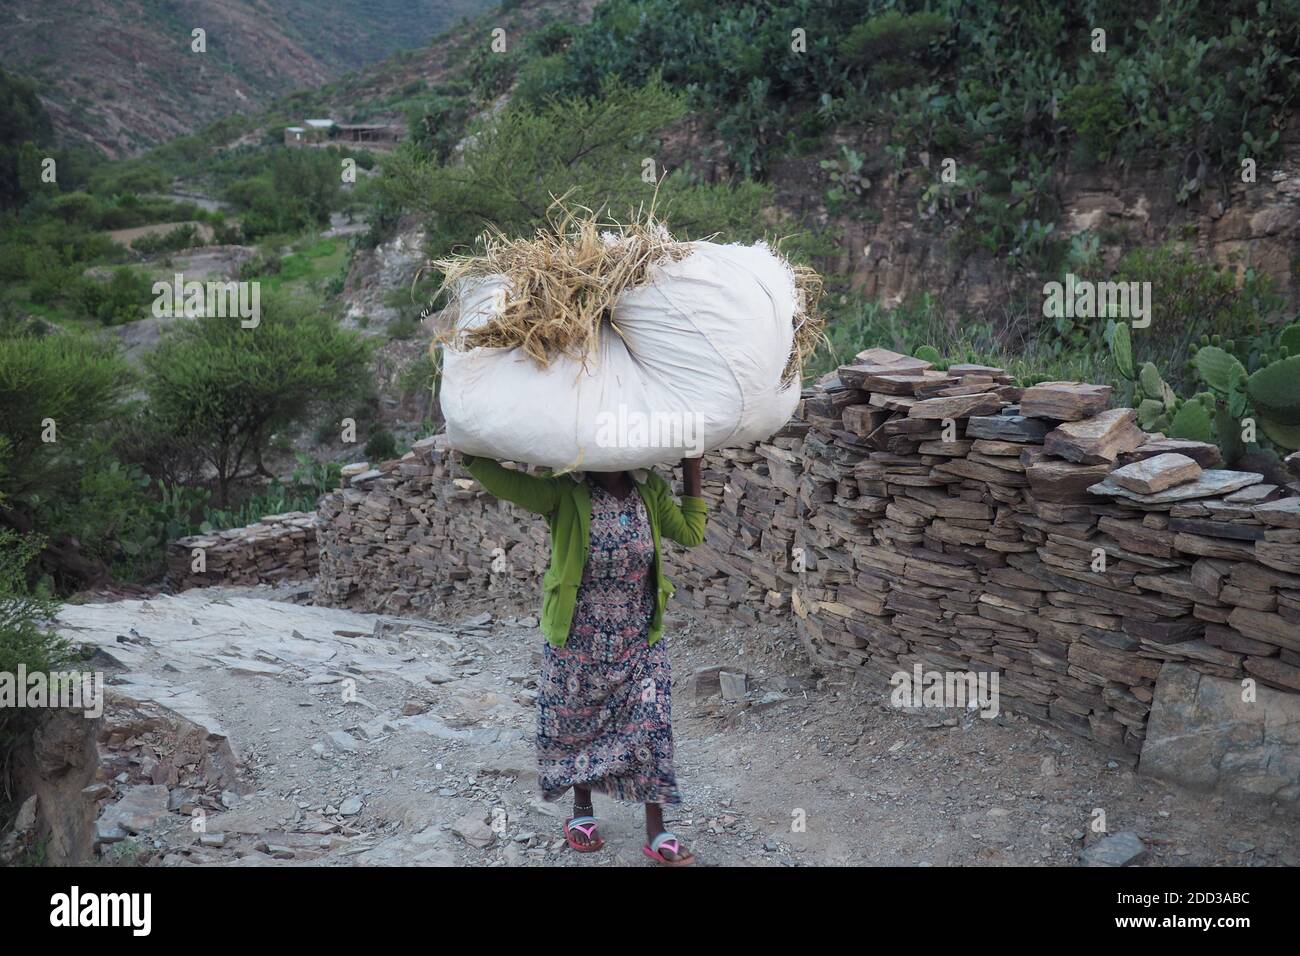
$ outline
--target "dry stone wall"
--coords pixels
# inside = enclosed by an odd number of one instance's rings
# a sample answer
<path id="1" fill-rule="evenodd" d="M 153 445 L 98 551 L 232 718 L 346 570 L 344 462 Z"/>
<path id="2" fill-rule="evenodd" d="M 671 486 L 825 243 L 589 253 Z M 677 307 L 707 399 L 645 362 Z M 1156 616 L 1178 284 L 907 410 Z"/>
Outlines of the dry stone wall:
<path id="1" fill-rule="evenodd" d="M 967 365 L 937 371 L 921 360 L 871 349 L 806 393 L 796 418 L 769 442 L 707 455 L 702 477 L 711 512 L 704 542 L 692 551 L 669 546 L 678 605 L 750 624 L 792 615 L 809 654 L 824 666 L 856 669 L 886 680 L 900 672 L 997 674 L 1001 707 L 1083 736 L 1132 761 L 1141 752 L 1161 670 L 1167 663 L 1238 684 L 1244 677 L 1293 697 L 1300 691 L 1300 487 L 1269 484 L 1258 474 L 1224 471 L 1214 446 L 1144 434 L 1129 409 L 1111 409 L 1108 387 L 1051 382 L 1021 390 L 999 369 Z M 317 602 L 387 611 L 429 608 L 452 594 L 536 593 L 549 546 L 545 522 L 485 493 L 457 464 L 440 437 L 419 442 L 404 459 L 347 476 L 347 485 L 320 502 Z M 1300 765 L 1277 774 L 1276 792 L 1300 793 Z"/>
<path id="2" fill-rule="evenodd" d="M 270 584 L 313 577 L 317 569 L 316 517 L 314 513 L 289 512 L 264 517 L 257 523 L 241 528 L 186 537 L 172 542 L 168 547 L 167 578 L 169 585 L 178 590 L 221 584 Z"/>

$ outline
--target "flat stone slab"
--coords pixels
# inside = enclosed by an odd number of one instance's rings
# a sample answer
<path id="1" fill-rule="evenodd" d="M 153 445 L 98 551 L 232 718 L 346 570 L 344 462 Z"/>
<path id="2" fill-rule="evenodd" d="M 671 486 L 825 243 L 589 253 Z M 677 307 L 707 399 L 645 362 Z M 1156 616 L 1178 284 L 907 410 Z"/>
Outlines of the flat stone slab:
<path id="1" fill-rule="evenodd" d="M 130 834 L 140 833 L 168 813 L 168 787 L 161 785 L 136 785 L 126 790 L 121 799 L 104 810 L 97 822 L 106 835 L 115 828 Z"/>
<path id="2" fill-rule="evenodd" d="M 1270 484 L 1258 484 L 1233 493 L 1225 497 L 1225 503 L 1239 505 L 1251 505 L 1264 503 L 1285 493 L 1279 491 L 1278 485 Z"/>
<path id="3" fill-rule="evenodd" d="M 1205 497 L 1217 497 L 1263 481 L 1263 476 L 1259 474 L 1221 470 L 1206 470 L 1196 480 L 1153 494 L 1141 494 L 1125 488 L 1114 480 L 1113 474 L 1109 475 L 1102 481 L 1089 487 L 1088 491 L 1097 495 L 1120 497 L 1143 504 L 1158 505 Z"/>
<path id="4" fill-rule="evenodd" d="M 1106 409 L 1112 392 L 1112 386 L 1073 382 L 1045 382 L 1025 389 L 1020 400 L 1021 412 L 1027 416 L 1054 419 L 1060 421 L 1076 421 L 1097 415 Z"/>
<path id="5" fill-rule="evenodd" d="M 284 673 L 283 668 L 266 662 L 241 658 L 217 656 L 217 660 L 221 661 L 232 674 L 237 674 L 259 676 L 274 676 Z"/>
<path id="6" fill-rule="evenodd" d="M 1086 465 L 1052 459 L 1042 459 L 1026 468 L 1026 475 L 1035 498 L 1041 501 L 1071 502 L 1079 500 L 1086 492 L 1095 491 L 1097 479 L 1108 474 L 1110 466 L 1106 464 Z"/>
<path id="7" fill-rule="evenodd" d="M 973 416 L 969 418 L 965 430 L 965 438 L 979 438 L 1024 443 L 1042 443 L 1049 429 L 1048 424 L 1043 420 L 1012 414 L 1003 414 L 988 416 Z"/>
<path id="8" fill-rule="evenodd" d="M 1292 497 L 1257 505 L 1252 508 L 1252 515 L 1263 523 L 1272 527 L 1289 528 L 1300 528 L 1300 497 Z"/>
<path id="9" fill-rule="evenodd" d="M 1128 491 L 1139 494 L 1152 495 L 1195 480 L 1201 476 L 1203 468 L 1193 459 L 1180 453 L 1165 453 L 1118 468 L 1108 478 Z"/>
<path id="10" fill-rule="evenodd" d="M 1129 408 L 1115 408 L 1078 421 L 1065 422 L 1045 436 L 1043 452 L 1082 464 L 1112 463 L 1120 453 L 1134 450 L 1146 441 L 1146 436 L 1135 423 L 1136 412 Z"/>
<path id="11" fill-rule="evenodd" d="M 996 393 L 982 392 L 968 395 L 926 399 L 918 401 L 910 407 L 908 413 L 909 417 L 931 420 L 958 419 L 974 415 L 986 415 L 999 409 L 1003 403 Z"/>
<path id="12" fill-rule="evenodd" d="M 1133 451 L 1122 453 L 1117 460 L 1123 465 L 1161 454 L 1170 453 L 1182 454 L 1193 459 L 1204 469 L 1220 468 L 1224 464 L 1220 450 L 1214 444 L 1189 440 L 1167 438 L 1162 435 L 1158 437 L 1153 436 L 1145 443 Z"/>

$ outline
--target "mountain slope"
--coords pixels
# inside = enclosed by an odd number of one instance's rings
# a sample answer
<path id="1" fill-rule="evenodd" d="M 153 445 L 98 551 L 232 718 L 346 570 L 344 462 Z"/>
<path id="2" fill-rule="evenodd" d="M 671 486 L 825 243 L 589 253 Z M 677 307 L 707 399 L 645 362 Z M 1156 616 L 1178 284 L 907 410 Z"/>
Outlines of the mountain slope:
<path id="1" fill-rule="evenodd" d="M 111 156 L 129 155 L 195 129 L 220 116 L 254 109 L 289 90 L 315 86 L 401 49 L 419 45 L 466 15 L 494 6 L 493 0 L 373 0 L 362 5 L 351 0 L 5 0 L 1 14 L 0 57 L 8 69 L 34 78 L 61 140 L 91 144 Z M 191 38 L 196 27 L 206 31 L 206 52 L 194 52 Z"/>

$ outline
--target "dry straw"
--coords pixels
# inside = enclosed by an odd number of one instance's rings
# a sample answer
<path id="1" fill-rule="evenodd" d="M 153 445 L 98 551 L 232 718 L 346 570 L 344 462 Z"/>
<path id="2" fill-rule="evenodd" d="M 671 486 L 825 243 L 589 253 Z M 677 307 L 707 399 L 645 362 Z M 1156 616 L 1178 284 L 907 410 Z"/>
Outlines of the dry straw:
<path id="1" fill-rule="evenodd" d="M 443 329 L 432 343 L 465 350 L 480 347 L 519 347 L 544 367 L 561 354 L 585 362 L 594 352 L 602 324 L 621 293 L 651 280 L 656 266 L 691 255 L 691 243 L 676 241 L 651 211 L 638 211 L 629 223 L 603 220 L 590 209 L 569 207 L 557 200 L 547 223 L 530 238 L 512 238 L 493 228 L 479 237 L 479 252 L 431 261 L 429 265 L 444 273 L 442 289 L 454 293 L 464 281 L 503 275 L 507 291 L 501 310 L 483 324 L 469 330 Z M 794 342 L 781 384 L 797 379 L 804 361 L 821 343 L 823 321 L 816 307 L 822 291 L 822 278 L 809 267 L 791 265 L 801 309 L 794 317 Z"/>

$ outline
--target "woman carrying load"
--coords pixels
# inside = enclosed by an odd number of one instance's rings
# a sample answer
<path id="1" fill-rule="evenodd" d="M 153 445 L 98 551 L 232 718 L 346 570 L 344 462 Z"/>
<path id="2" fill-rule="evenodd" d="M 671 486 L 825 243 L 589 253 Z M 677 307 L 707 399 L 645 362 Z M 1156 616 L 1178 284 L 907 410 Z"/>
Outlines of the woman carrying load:
<path id="1" fill-rule="evenodd" d="M 490 459 L 462 454 L 462 463 L 489 493 L 545 517 L 551 532 L 551 560 L 543 579 L 541 629 L 546 641 L 539 685 L 537 743 L 541 795 L 552 802 L 573 788 L 575 814 L 564 823 L 565 840 L 577 852 L 594 852 L 604 845 L 592 807 L 593 789 L 619 800 L 645 804 L 647 842 L 642 852 L 663 865 L 683 866 L 695 858 L 663 824 L 662 805 L 681 802 L 674 773 L 671 719 L 671 672 L 663 631 L 664 608 L 674 588 L 662 570 L 661 541 L 665 537 L 691 548 L 704 537 L 706 505 L 701 496 L 700 458 L 683 459 L 684 493 L 679 504 L 666 480 L 654 472 L 571 473 L 561 476 L 533 475 L 511 470 Z"/>

